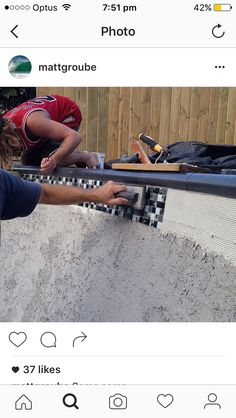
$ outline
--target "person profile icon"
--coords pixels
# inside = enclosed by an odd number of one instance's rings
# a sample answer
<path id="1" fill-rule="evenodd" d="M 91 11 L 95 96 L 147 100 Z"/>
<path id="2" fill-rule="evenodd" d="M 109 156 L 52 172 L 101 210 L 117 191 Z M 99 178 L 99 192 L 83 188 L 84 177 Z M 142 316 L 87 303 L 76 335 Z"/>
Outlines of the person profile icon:
<path id="1" fill-rule="evenodd" d="M 217 395 L 213 393 L 212 393 L 208 395 L 208 400 L 209 402 L 205 404 L 204 409 L 205 409 L 211 406 L 215 406 L 219 408 L 220 409 L 221 409 L 221 405 L 218 403 L 217 402 Z"/>

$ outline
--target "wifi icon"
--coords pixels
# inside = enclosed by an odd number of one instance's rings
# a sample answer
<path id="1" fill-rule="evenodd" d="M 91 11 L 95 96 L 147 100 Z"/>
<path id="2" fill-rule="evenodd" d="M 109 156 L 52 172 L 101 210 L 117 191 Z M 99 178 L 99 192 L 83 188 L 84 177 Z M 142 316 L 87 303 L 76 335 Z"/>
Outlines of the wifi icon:
<path id="1" fill-rule="evenodd" d="M 72 6 L 69 4 L 63 4 L 62 6 L 65 10 L 69 10 Z"/>

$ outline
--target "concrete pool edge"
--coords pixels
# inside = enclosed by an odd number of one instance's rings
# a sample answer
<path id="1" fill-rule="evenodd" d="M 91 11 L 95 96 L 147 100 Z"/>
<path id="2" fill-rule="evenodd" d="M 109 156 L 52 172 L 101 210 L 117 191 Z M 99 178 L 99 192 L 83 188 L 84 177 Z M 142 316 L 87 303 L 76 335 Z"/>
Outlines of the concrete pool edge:
<path id="1" fill-rule="evenodd" d="M 78 206 L 60 207 L 41 206 L 28 218 L 2 223 L 2 243 L 1 252 L 2 266 L 0 300 L 0 321 L 64 321 L 93 322 L 184 321 L 236 321 L 236 294 L 235 267 L 222 256 L 204 249 L 197 242 L 170 232 L 162 231 Z"/>

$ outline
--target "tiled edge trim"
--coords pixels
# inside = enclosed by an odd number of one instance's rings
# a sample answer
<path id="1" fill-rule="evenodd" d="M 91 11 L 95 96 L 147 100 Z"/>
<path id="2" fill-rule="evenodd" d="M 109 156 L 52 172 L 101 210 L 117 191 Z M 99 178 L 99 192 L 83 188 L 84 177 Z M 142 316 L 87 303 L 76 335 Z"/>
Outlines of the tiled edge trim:
<path id="1" fill-rule="evenodd" d="M 140 211 L 129 207 L 119 206 L 110 206 L 102 204 L 88 203 L 79 204 L 79 206 L 118 216 L 124 219 L 150 226 L 157 228 L 160 228 L 163 218 L 167 193 L 167 189 L 165 188 L 146 186 L 146 193 L 144 210 Z M 56 184 L 66 185 L 75 187 L 86 188 L 93 188 L 101 186 L 103 183 L 98 180 L 93 180 L 81 179 L 62 177 L 44 176 L 28 174 L 23 174 L 20 176 L 26 180 L 39 183 Z"/>

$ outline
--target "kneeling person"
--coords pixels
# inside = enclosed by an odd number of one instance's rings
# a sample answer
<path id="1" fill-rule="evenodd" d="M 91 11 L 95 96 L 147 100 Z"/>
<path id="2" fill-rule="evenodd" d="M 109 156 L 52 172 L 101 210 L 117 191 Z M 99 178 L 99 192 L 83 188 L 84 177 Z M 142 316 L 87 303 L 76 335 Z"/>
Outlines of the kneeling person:
<path id="1" fill-rule="evenodd" d="M 13 109 L 0 118 L 0 150 L 1 158 L 6 162 L 12 155 L 17 147 L 23 149 L 21 160 L 23 165 L 33 165 L 40 166 L 42 174 L 53 171 L 58 166 L 66 166 L 72 164 L 84 167 L 92 167 L 96 166 L 97 162 L 96 154 L 85 152 L 75 150 L 82 141 L 81 135 L 77 132 L 82 120 L 81 112 L 77 104 L 69 98 L 57 95 L 38 97 L 26 102 Z"/>

